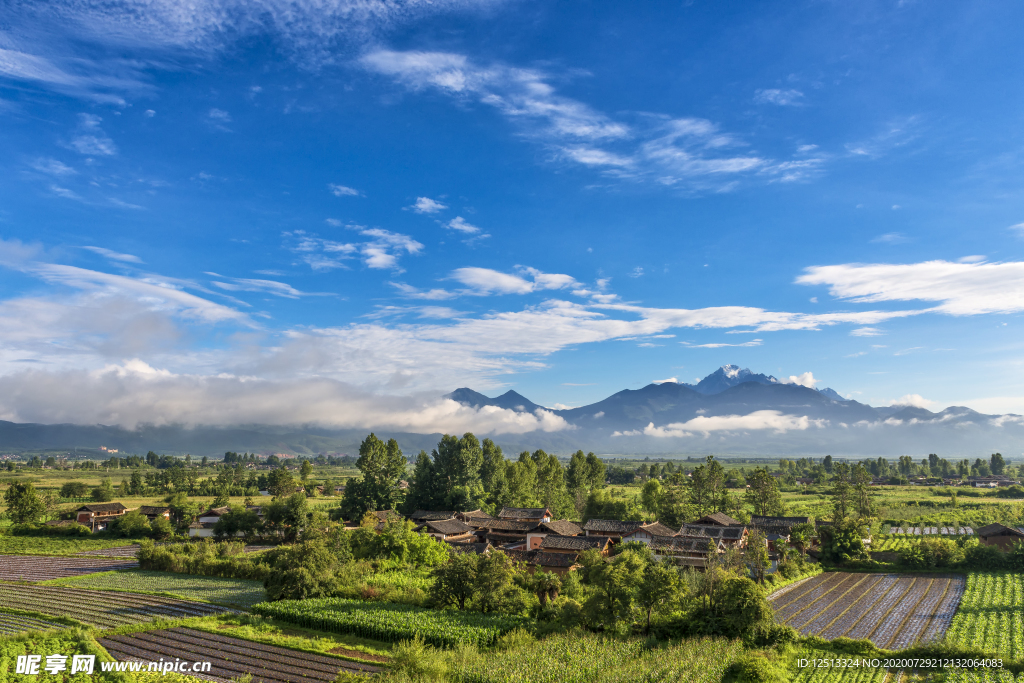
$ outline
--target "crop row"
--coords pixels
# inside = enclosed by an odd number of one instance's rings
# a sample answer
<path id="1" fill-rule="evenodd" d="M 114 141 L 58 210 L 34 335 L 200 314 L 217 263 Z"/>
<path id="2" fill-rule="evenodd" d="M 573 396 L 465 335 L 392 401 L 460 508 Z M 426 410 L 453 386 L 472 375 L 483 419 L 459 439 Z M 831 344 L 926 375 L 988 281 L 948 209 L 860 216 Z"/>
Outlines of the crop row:
<path id="1" fill-rule="evenodd" d="M 884 574 L 853 574 L 833 573 L 820 575 L 784 595 L 772 598 L 777 620 L 799 630 L 806 635 L 818 635 L 830 639 L 844 636 L 857 639 L 867 638 L 880 647 L 904 648 L 922 640 L 933 640 L 941 638 L 959 601 L 964 584 L 961 578 L 935 575 L 921 577 Z"/>
<path id="2" fill-rule="evenodd" d="M 135 561 L 123 561 L 98 558 L 80 558 L 6 555 L 0 557 L 0 580 L 15 581 L 42 581 L 85 574 L 134 567 L 138 565 Z"/>
<path id="3" fill-rule="evenodd" d="M 28 616 L 5 613 L 0 613 L 0 635 L 7 635 L 29 631 L 38 631 L 67 628 L 67 626 L 60 623 L 47 621 Z"/>
<path id="4" fill-rule="evenodd" d="M 346 661 L 322 655 L 302 652 L 184 628 L 176 628 L 101 638 L 100 642 L 111 655 L 120 660 L 154 661 L 171 657 L 194 661 L 210 661 L 212 665 L 208 676 L 225 681 L 251 674 L 253 682 L 262 681 L 269 683 L 310 683 L 334 680 L 340 670 L 363 673 L 373 673 L 379 671 L 378 667 Z"/>
<path id="5" fill-rule="evenodd" d="M 373 603 L 337 598 L 299 600 L 257 604 L 251 609 L 254 613 L 300 625 L 333 632 L 350 634 L 387 641 L 398 641 L 413 638 L 418 635 L 431 644 L 449 648 L 463 642 L 489 646 L 501 635 L 516 628 L 526 626 L 530 621 L 520 617 L 448 610 L 431 610 L 403 604 Z"/>
<path id="6" fill-rule="evenodd" d="M 72 587 L 129 591 L 143 591 L 169 593 L 187 600 L 198 600 L 248 608 L 267 599 L 262 583 L 248 580 L 200 576 L 141 570 L 128 570 L 110 573 L 96 574 L 59 580 L 51 583 Z"/>
<path id="7" fill-rule="evenodd" d="M 1024 574 L 978 572 L 968 574 L 966 590 L 946 636 L 947 641 L 953 644 L 981 647 L 987 652 L 1014 659 L 1024 657 Z"/>
<path id="8" fill-rule="evenodd" d="M 219 613 L 226 610 L 211 605 L 155 596 L 121 592 L 82 590 L 58 586 L 0 585 L 0 608 L 24 610 L 57 616 L 69 617 L 81 622 L 104 628 L 145 622 L 157 618 L 181 618 Z"/>

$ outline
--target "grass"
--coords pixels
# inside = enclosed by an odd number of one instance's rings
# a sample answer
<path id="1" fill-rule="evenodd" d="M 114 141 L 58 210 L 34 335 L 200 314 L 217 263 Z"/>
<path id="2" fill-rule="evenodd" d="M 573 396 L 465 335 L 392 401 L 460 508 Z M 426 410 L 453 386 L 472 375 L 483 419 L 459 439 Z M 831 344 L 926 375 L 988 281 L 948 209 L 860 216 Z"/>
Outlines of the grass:
<path id="1" fill-rule="evenodd" d="M 236 579 L 178 574 L 166 572 L 139 570 L 118 570 L 49 581 L 44 583 L 72 587 L 161 594 L 192 600 L 245 608 L 266 600 L 265 591 L 261 582 Z"/>

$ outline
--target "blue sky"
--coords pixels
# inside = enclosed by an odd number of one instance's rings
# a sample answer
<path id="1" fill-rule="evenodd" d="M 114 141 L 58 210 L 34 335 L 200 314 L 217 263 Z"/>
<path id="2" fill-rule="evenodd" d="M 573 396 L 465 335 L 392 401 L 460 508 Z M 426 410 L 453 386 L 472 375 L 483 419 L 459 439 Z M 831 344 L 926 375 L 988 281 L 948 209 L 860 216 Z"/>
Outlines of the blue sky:
<path id="1" fill-rule="evenodd" d="M 692 381 L 729 362 L 878 404 L 966 405 L 988 413 L 1024 412 L 1019 326 L 1024 305 L 1024 94 L 1019 73 L 1023 9 L 1018 3 L 824 2 L 744 4 L 724 9 L 719 3 L 356 2 L 215 1 L 196 11 L 159 1 L 9 5 L 0 34 L 0 372 L 0 419 L 53 422 L 301 422 L 506 431 L 555 428 L 538 416 L 480 415 L 435 400 L 462 385 L 494 394 L 513 388 L 542 405 L 582 405 L 657 380 Z"/>

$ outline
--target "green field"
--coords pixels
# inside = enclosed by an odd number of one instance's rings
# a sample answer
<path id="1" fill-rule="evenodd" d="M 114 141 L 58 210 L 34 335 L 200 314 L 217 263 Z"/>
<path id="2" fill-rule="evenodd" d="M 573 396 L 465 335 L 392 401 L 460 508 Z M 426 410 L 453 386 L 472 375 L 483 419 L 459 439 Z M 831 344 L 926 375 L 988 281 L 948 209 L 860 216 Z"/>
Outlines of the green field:
<path id="1" fill-rule="evenodd" d="M 50 536 L 44 537 L 0 535 L 0 555 L 40 555 L 69 556 L 80 552 L 104 549 L 127 545 L 136 542 L 130 539 L 116 539 L 106 538 L 102 539 L 87 537 L 66 537 Z"/>
<path id="2" fill-rule="evenodd" d="M 246 608 L 266 600 L 266 595 L 262 583 L 255 581 L 138 570 L 120 570 L 44 582 L 48 584 L 84 588 L 170 594 L 185 599 Z"/>
<path id="3" fill-rule="evenodd" d="M 981 647 L 987 652 L 1008 658 L 1019 659 L 1024 658 L 1024 575 L 1004 572 L 996 573 L 983 573 L 973 572 L 968 575 L 968 582 L 959 607 L 946 636 L 946 642 L 957 645 Z"/>

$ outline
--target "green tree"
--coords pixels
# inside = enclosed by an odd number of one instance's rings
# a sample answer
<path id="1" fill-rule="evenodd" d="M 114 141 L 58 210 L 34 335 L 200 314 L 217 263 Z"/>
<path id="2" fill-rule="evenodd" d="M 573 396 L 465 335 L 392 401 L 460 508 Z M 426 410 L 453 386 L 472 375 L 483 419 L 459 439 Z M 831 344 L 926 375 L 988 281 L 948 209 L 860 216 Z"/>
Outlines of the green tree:
<path id="1" fill-rule="evenodd" d="M 758 583 L 763 583 L 765 575 L 771 566 L 771 560 L 769 554 L 767 540 L 764 533 L 754 527 L 749 533 L 743 555 L 744 562 Z"/>
<path id="2" fill-rule="evenodd" d="M 307 497 L 302 492 L 297 492 L 284 499 L 276 499 L 267 506 L 264 516 L 266 525 L 276 531 L 280 531 L 286 541 L 293 541 L 297 539 L 309 520 L 309 510 Z"/>
<path id="3" fill-rule="evenodd" d="M 854 498 L 854 507 L 857 515 L 861 518 L 871 517 L 874 513 L 870 491 L 870 484 L 872 480 L 872 476 L 863 463 L 858 463 L 853 470 L 851 478 Z"/>
<path id="4" fill-rule="evenodd" d="M 308 479 L 313 470 L 312 464 L 307 460 L 304 459 L 300 467 L 300 477 L 302 482 L 305 483 Z"/>
<path id="5" fill-rule="evenodd" d="M 131 475 L 129 485 L 129 493 L 134 496 L 144 495 L 145 491 L 145 488 L 142 476 L 139 470 L 135 468 Z"/>
<path id="6" fill-rule="evenodd" d="M 763 516 L 784 516 L 785 510 L 777 478 L 773 476 L 765 468 L 757 468 L 746 477 L 747 487 L 745 497 L 746 502 L 752 506 L 754 515 Z"/>
<path id="7" fill-rule="evenodd" d="M 596 551 L 587 551 L 581 558 L 585 565 L 586 582 L 595 588 L 594 592 L 586 602 L 584 608 L 589 620 L 596 626 L 615 631 L 621 621 L 631 619 L 637 594 L 637 589 L 641 582 L 648 561 L 642 554 L 633 550 L 627 550 L 608 560 L 596 555 Z"/>
<path id="8" fill-rule="evenodd" d="M 497 612 L 514 613 L 522 608 L 521 590 L 515 582 L 519 572 L 510 557 L 501 551 L 474 555 L 476 562 L 476 570 L 474 580 L 474 609 L 483 612 Z"/>
<path id="9" fill-rule="evenodd" d="M 568 516 L 574 508 L 565 486 L 564 470 L 556 456 L 548 454 L 542 450 L 537 450 L 531 456 L 536 466 L 538 487 L 537 491 L 540 501 L 540 505 L 551 510 L 553 515 L 557 518 Z"/>
<path id="10" fill-rule="evenodd" d="M 399 494 L 399 483 L 405 474 L 406 460 L 396 440 L 392 439 L 385 443 L 372 433 L 362 441 L 359 451 L 360 455 L 356 465 L 363 475 L 359 480 L 349 480 L 346 486 L 342 507 L 353 519 L 359 519 L 365 511 L 393 509 Z"/>
<path id="11" fill-rule="evenodd" d="M 86 483 L 79 481 L 72 481 L 62 484 L 60 491 L 60 496 L 63 498 L 82 498 L 89 494 L 89 488 Z"/>
<path id="12" fill-rule="evenodd" d="M 138 538 L 149 535 L 152 529 L 148 519 L 136 510 L 128 512 L 116 519 L 112 529 L 117 535 L 128 538 Z"/>
<path id="13" fill-rule="evenodd" d="M 480 468 L 480 474 L 481 482 L 485 492 L 490 496 L 494 492 L 505 487 L 506 461 L 501 448 L 490 439 L 485 439 L 482 443 L 482 462 Z"/>
<path id="14" fill-rule="evenodd" d="M 589 472 L 589 486 L 590 490 L 599 489 L 605 487 L 606 475 L 606 465 L 593 452 L 589 452 L 586 458 Z"/>
<path id="15" fill-rule="evenodd" d="M 295 492 L 296 486 L 292 475 L 285 465 L 282 465 L 278 468 L 271 470 L 267 477 L 268 483 L 268 490 L 274 498 L 281 498 L 292 495 Z"/>
<path id="16" fill-rule="evenodd" d="M 113 500 L 114 496 L 114 490 L 110 478 L 103 478 L 100 485 L 94 488 L 91 493 L 92 500 L 96 502 L 108 502 Z"/>
<path id="17" fill-rule="evenodd" d="M 643 486 L 641 490 L 641 504 L 644 510 L 650 514 L 657 515 L 661 509 L 663 492 L 663 488 L 660 481 L 656 479 L 649 479 Z"/>
<path id="18" fill-rule="evenodd" d="M 725 510 L 727 506 L 727 492 L 725 486 L 724 470 L 719 462 L 712 456 L 708 456 L 705 464 L 696 468 L 691 475 L 690 496 L 690 502 L 694 509 L 695 513 L 698 517 Z"/>
<path id="19" fill-rule="evenodd" d="M 854 491 L 851 482 L 851 474 L 849 464 L 840 461 L 833 466 L 834 478 L 828 493 L 833 512 L 833 522 L 839 522 L 847 518 L 854 505 Z"/>
<path id="20" fill-rule="evenodd" d="M 677 600 L 678 594 L 678 574 L 675 569 L 662 562 L 651 562 L 647 564 L 643 571 L 641 580 L 637 588 L 636 604 L 644 611 L 646 620 L 645 633 L 650 633 L 652 614 L 670 611 Z"/>
<path id="21" fill-rule="evenodd" d="M 999 453 L 993 453 L 990 457 L 990 469 L 993 475 L 1001 475 L 1005 474 L 1006 464 L 1003 456 Z"/>
<path id="22" fill-rule="evenodd" d="M 12 482 L 3 496 L 9 518 L 15 523 L 33 523 L 45 513 L 45 505 L 43 499 L 36 491 L 31 482 Z"/>
<path id="23" fill-rule="evenodd" d="M 474 595 L 476 589 L 477 555 L 470 553 L 458 553 L 452 552 L 448 560 L 434 569 L 431 573 L 433 583 L 429 590 L 429 597 L 434 604 L 442 607 L 453 606 L 463 611 Z"/>
<path id="24" fill-rule="evenodd" d="M 257 536 L 262 527 L 262 522 L 259 517 L 254 511 L 246 509 L 232 509 L 220 517 L 214 528 L 214 535 L 219 539 L 236 537 L 240 532 L 247 542 Z"/>
<path id="25" fill-rule="evenodd" d="M 163 540 L 169 537 L 173 534 L 173 527 L 170 521 L 161 515 L 159 515 L 154 518 L 150 524 L 150 535 L 157 540 Z"/>

